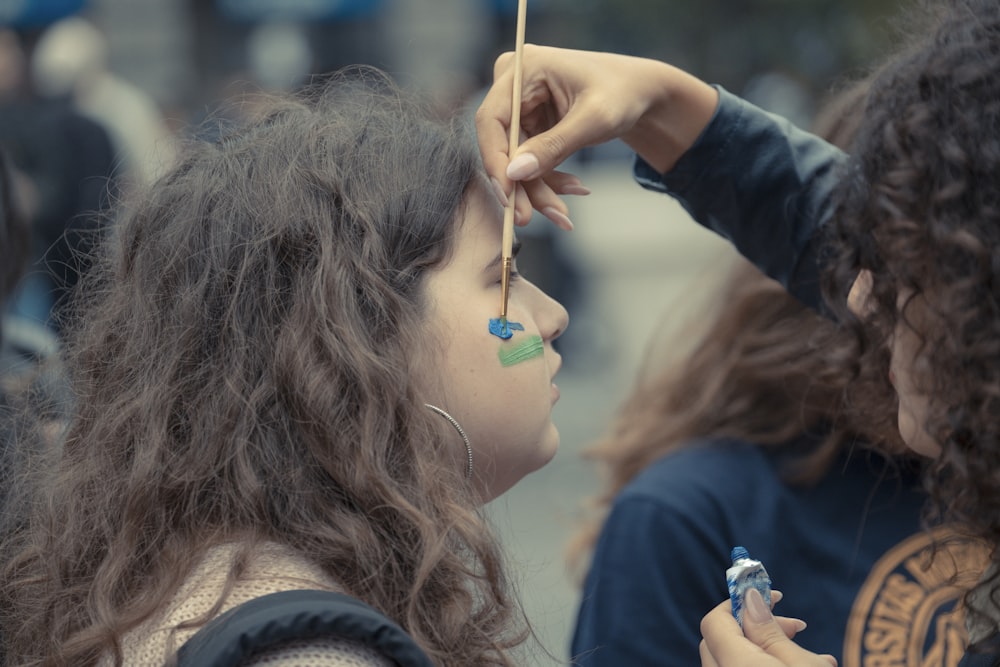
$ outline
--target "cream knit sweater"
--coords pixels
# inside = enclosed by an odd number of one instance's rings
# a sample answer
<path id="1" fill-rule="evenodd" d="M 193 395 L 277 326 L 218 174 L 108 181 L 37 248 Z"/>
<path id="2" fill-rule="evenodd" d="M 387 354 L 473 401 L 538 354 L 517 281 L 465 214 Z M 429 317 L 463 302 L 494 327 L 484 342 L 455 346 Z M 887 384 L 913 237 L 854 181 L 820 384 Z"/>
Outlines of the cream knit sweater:
<path id="1" fill-rule="evenodd" d="M 197 618 L 207 612 L 219 598 L 234 557 L 235 546 L 222 546 L 211 549 L 182 586 L 164 612 L 127 634 L 123 637 L 124 665 L 158 667 L 195 633 L 198 629 L 176 629 L 179 624 Z M 281 545 L 269 544 L 260 549 L 231 591 L 219 613 L 260 596 L 281 591 L 303 589 L 339 590 L 336 582 L 313 564 Z M 394 663 L 373 650 L 354 641 L 330 639 L 293 641 L 259 653 L 245 663 L 246 667 L 393 667 Z M 111 659 L 105 659 L 101 667 L 112 664 Z"/>

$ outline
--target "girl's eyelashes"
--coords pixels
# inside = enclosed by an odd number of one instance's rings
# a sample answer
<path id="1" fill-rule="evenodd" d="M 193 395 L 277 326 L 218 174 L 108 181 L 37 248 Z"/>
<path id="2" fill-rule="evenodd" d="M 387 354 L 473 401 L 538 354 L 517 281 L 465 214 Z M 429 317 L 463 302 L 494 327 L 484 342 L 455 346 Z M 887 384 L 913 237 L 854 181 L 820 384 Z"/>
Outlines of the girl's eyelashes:
<path id="1" fill-rule="evenodd" d="M 513 282 L 521 278 L 521 274 L 515 269 L 511 269 L 510 274 L 510 281 Z M 502 275 L 497 279 L 496 284 L 498 285 L 502 284 L 503 279 Z"/>

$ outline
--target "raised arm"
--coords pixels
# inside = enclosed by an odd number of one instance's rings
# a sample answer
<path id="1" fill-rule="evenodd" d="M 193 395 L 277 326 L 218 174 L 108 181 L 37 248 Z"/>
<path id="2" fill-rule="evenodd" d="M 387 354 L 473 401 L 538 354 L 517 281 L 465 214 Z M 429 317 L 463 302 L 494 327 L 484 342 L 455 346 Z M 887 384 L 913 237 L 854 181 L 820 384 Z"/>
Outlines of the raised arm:
<path id="1" fill-rule="evenodd" d="M 810 306 L 820 307 L 818 268 L 823 248 L 818 230 L 832 214 L 834 194 L 846 156 L 835 147 L 777 117 L 663 62 L 614 54 L 578 51 L 527 45 L 524 58 L 521 126 L 525 137 L 512 160 L 508 159 L 507 132 L 510 116 L 513 57 L 508 53 L 496 60 L 495 79 L 477 114 L 477 128 L 485 168 L 503 197 L 517 180 L 528 196 L 517 198 L 518 222 L 526 223 L 533 207 L 560 225 L 569 211 L 559 195 L 577 193 L 580 183 L 575 177 L 555 171 L 555 167 L 578 149 L 621 137 L 639 156 L 635 177 L 646 187 L 663 191 L 679 199 L 696 220 L 732 241 L 739 251 Z"/>

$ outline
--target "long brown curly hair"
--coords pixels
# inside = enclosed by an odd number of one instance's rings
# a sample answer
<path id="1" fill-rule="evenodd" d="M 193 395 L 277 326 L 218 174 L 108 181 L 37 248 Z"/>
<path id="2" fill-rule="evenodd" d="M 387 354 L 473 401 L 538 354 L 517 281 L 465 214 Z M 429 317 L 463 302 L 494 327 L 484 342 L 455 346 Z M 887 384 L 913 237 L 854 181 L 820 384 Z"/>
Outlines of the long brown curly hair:
<path id="1" fill-rule="evenodd" d="M 1000 544 L 1000 139 L 1000 4 L 993 0 L 951 0 L 931 16 L 934 25 L 927 35 L 887 64 L 873 86 L 831 230 L 834 253 L 826 285 L 833 304 L 845 304 L 848 287 L 861 268 L 872 271 L 872 312 L 864 321 L 866 345 L 860 364 L 884 378 L 888 375 L 887 349 L 897 324 L 913 328 L 923 343 L 919 354 L 931 372 L 920 374 L 920 389 L 930 397 L 930 412 L 923 426 L 943 448 L 927 475 L 927 485 L 934 502 L 928 519 L 943 517 L 960 522 L 995 547 Z M 1000 576 L 996 571 L 977 586 L 985 596 L 966 597 L 972 623 L 988 622 L 993 629 L 1000 604 Z M 897 296 L 913 293 L 922 309 L 897 308 Z"/>
<path id="2" fill-rule="evenodd" d="M 604 490 L 592 501 L 597 513 L 574 538 L 569 547 L 570 564 L 578 567 L 595 544 L 609 506 L 625 486 L 654 461 L 706 438 L 735 438 L 789 453 L 777 473 L 789 484 L 807 486 L 822 478 L 839 452 L 856 443 L 899 443 L 886 420 L 860 418 L 846 383 L 850 376 L 842 372 L 835 358 L 850 354 L 849 342 L 834 323 L 807 308 L 750 263 L 737 257 L 722 290 L 712 302 L 716 305 L 705 332 L 691 353 L 638 381 L 605 436 L 585 452 L 586 457 L 599 463 L 606 477 Z M 809 446 L 800 438 L 804 433 L 815 436 Z"/>
<path id="3" fill-rule="evenodd" d="M 40 467 L 29 528 L 11 538 L 0 593 L 0 625 L 11 665 L 88 665 L 108 654 L 121 662 L 121 636 L 162 610 L 209 547 L 230 541 L 244 545 L 244 557 L 264 540 L 284 544 L 319 565 L 348 591 L 399 622 L 439 665 L 508 665 L 507 650 L 526 638 L 526 622 L 506 579 L 498 547 L 450 450 L 455 445 L 449 424 L 426 409 L 411 370 L 424 330 L 423 275 L 446 260 L 469 188 L 482 187 L 481 164 L 473 139 L 458 123 L 444 125 L 375 70 L 354 69 L 292 97 L 269 100 L 258 117 L 213 143 L 193 142 L 172 172 L 116 212 L 115 231 L 77 295 L 75 324 L 69 335 L 68 362 L 78 403 L 60 454 Z"/>

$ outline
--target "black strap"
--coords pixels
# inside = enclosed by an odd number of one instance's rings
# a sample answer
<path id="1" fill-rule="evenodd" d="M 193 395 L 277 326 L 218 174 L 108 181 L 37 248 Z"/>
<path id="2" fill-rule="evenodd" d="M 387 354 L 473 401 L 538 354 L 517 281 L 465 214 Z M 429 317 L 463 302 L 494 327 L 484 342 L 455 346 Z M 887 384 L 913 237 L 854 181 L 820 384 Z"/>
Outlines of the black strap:
<path id="1" fill-rule="evenodd" d="M 177 655 L 179 667 L 236 667 L 253 654 L 287 641 L 300 639 L 335 638 L 353 640 L 375 649 L 402 667 L 433 667 L 428 657 L 404 630 L 378 611 L 354 598 L 334 592 L 315 590 L 294 590 L 275 593 L 256 598 L 230 610 L 209 622 L 180 648 Z"/>
<path id="2" fill-rule="evenodd" d="M 976 654 L 967 652 L 959 662 L 957 667 L 997 667 L 1000 663 L 1000 657 L 996 654 Z"/>
<path id="3" fill-rule="evenodd" d="M 968 647 L 965 654 L 957 667 L 996 667 L 1000 666 L 1000 634 L 993 634 L 973 644 Z"/>

